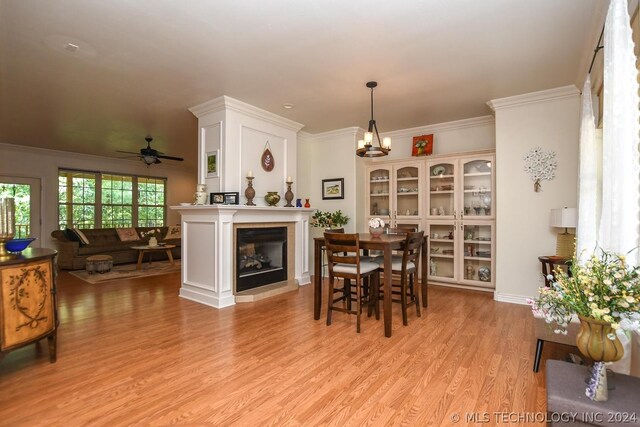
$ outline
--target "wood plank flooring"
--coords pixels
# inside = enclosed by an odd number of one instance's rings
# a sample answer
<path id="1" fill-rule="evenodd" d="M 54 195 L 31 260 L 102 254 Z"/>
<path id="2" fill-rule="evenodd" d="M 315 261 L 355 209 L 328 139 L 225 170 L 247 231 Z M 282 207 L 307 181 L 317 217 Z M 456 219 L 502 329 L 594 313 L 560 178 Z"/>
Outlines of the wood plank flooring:
<path id="1" fill-rule="evenodd" d="M 497 411 L 526 413 L 545 412 L 544 363 L 539 374 L 532 373 L 534 340 L 529 307 L 494 302 L 488 294 L 430 286 L 430 305 L 418 319 L 411 307 L 408 327 L 402 326 L 400 309 L 394 304 L 394 337 L 384 338 L 383 322 L 364 316 L 361 335 L 355 332 L 355 317 L 334 312 L 333 325 L 327 328 L 324 320 L 313 321 L 312 286 L 265 300 L 218 310 L 178 298 L 179 273 L 131 280 L 90 285 L 62 271 L 59 277 L 59 305 L 58 362 L 50 365 L 45 342 L 9 353 L 0 362 L 0 426 L 151 425 L 271 425 L 275 426 L 326 425 L 394 425 L 403 426 L 452 425 L 456 413 L 462 418 L 456 425 L 468 425 L 464 413 Z M 544 357 L 562 358 L 571 348 L 546 344 Z"/>

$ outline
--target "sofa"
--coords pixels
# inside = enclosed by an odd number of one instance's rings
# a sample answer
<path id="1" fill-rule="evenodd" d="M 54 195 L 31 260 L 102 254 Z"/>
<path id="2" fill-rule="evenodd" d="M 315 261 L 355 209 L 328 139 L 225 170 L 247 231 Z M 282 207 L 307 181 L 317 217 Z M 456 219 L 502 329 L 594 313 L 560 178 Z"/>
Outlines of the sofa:
<path id="1" fill-rule="evenodd" d="M 116 228 L 106 228 L 102 229 L 81 229 L 89 244 L 83 244 L 78 241 L 73 241 L 68 237 L 69 233 L 64 230 L 55 230 L 51 234 L 53 244 L 58 252 L 57 263 L 59 268 L 67 270 L 77 270 L 85 268 L 87 257 L 99 254 L 112 256 L 114 265 L 137 262 L 138 252 L 130 247 L 134 246 L 147 245 L 150 237 L 144 237 L 138 240 L 126 241 L 121 241 Z M 181 238 L 163 239 L 167 234 L 169 227 L 135 227 L 138 236 L 151 230 L 160 229 L 158 241 L 177 246 L 171 250 L 174 258 L 178 259 L 181 255 Z M 153 254 L 153 260 L 167 259 L 166 253 L 162 250 Z"/>

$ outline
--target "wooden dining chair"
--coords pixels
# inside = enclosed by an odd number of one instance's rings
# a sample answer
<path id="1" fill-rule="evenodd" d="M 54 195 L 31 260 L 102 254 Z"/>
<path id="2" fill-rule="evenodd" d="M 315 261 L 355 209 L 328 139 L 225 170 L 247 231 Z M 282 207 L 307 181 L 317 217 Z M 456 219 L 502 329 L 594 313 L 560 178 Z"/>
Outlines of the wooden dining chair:
<path id="1" fill-rule="evenodd" d="M 331 325 L 333 310 L 356 315 L 357 330 L 358 334 L 360 330 L 362 308 L 364 304 L 374 303 L 378 296 L 378 292 L 371 292 L 363 287 L 363 279 L 371 278 L 370 282 L 374 290 L 379 289 L 379 269 L 377 263 L 361 260 L 359 238 L 358 234 L 335 233 L 325 232 L 325 244 L 328 258 L 329 278 L 327 325 Z M 339 293 L 335 291 L 336 278 L 344 278 L 343 287 Z M 376 303 L 376 318 L 379 318 L 379 310 Z M 352 282 L 355 287 L 355 296 L 351 290 Z M 336 305 L 342 301 L 346 303 L 342 306 Z M 336 298 L 335 293 L 341 295 Z"/>
<path id="2" fill-rule="evenodd" d="M 424 231 L 418 232 L 406 232 L 406 240 L 402 243 L 400 259 L 396 258 L 392 260 L 392 274 L 399 277 L 399 283 L 392 283 L 392 302 L 400 303 L 402 308 L 403 324 L 408 326 L 408 306 L 415 305 L 417 317 L 421 317 L 421 313 L 419 299 L 419 293 L 417 289 L 417 269 L 424 237 Z M 386 274 L 388 273 L 384 271 L 384 260 L 379 260 L 379 268 Z M 380 294 L 380 289 L 377 293 Z"/>

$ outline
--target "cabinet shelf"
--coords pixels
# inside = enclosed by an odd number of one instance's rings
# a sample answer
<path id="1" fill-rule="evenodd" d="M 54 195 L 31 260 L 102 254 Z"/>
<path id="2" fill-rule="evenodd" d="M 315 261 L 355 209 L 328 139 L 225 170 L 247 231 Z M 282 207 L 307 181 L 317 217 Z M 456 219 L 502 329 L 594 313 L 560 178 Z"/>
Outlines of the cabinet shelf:
<path id="1" fill-rule="evenodd" d="M 377 180 L 370 180 L 371 183 L 382 183 L 389 182 L 389 179 L 381 179 Z"/>
<path id="2" fill-rule="evenodd" d="M 397 178 L 396 181 L 416 181 L 420 178 L 416 177 L 406 177 L 402 178 Z"/>
<path id="3" fill-rule="evenodd" d="M 369 195 L 371 196 L 369 197 L 388 197 L 389 195 L 389 193 L 374 193 Z"/>
<path id="4" fill-rule="evenodd" d="M 464 243 L 479 244 L 486 244 L 491 245 L 492 242 L 490 241 L 472 240 L 464 240 Z"/>
<path id="5" fill-rule="evenodd" d="M 454 175 L 452 174 L 450 175 L 431 175 L 430 178 L 433 179 L 450 179 L 454 178 Z"/>
<path id="6" fill-rule="evenodd" d="M 441 190 L 437 191 L 430 191 L 431 194 L 452 194 L 455 192 L 452 190 Z"/>
<path id="7" fill-rule="evenodd" d="M 420 193 L 416 192 L 399 192 L 398 191 L 397 196 L 410 196 L 417 195 Z"/>
<path id="8" fill-rule="evenodd" d="M 491 172 L 472 172 L 470 173 L 465 173 L 464 176 L 467 177 L 486 176 L 491 176 Z"/>
<path id="9" fill-rule="evenodd" d="M 440 258 L 453 259 L 454 257 L 454 255 L 438 254 L 432 254 L 434 253 L 428 255 L 433 258 Z"/>
<path id="10" fill-rule="evenodd" d="M 454 240 L 452 239 L 430 239 L 431 242 L 449 243 L 454 243 Z"/>
<path id="11" fill-rule="evenodd" d="M 490 193 L 491 191 L 492 190 L 486 188 L 482 190 L 478 189 L 466 189 L 465 188 L 464 193 L 475 193 L 473 192 L 480 193 L 481 191 L 484 193 Z"/>
<path id="12" fill-rule="evenodd" d="M 484 261 L 491 262 L 492 258 L 490 256 L 488 257 L 479 257 L 465 256 L 464 258 L 465 260 L 474 261 Z"/>

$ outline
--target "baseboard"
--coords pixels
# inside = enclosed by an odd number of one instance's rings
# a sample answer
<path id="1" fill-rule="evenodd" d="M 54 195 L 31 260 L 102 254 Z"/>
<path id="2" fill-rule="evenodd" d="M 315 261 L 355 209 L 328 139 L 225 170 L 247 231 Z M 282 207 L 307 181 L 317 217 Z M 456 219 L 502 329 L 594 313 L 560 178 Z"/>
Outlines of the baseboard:
<path id="1" fill-rule="evenodd" d="M 311 283 L 310 275 L 307 274 L 305 275 L 300 276 L 302 277 L 296 278 L 299 286 L 302 286 L 307 285 Z"/>
<path id="2" fill-rule="evenodd" d="M 182 298 L 199 303 L 219 309 L 234 305 L 235 305 L 235 299 L 233 295 L 226 297 L 220 298 L 212 295 L 199 292 L 188 289 L 181 287 L 178 295 Z"/>
<path id="3" fill-rule="evenodd" d="M 494 297 L 494 301 L 509 303 L 523 305 L 529 305 L 528 300 L 532 298 L 526 296 L 510 294 L 501 293 L 499 292 L 495 292 Z"/>

